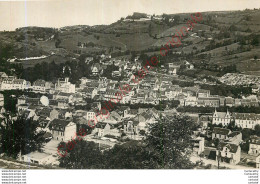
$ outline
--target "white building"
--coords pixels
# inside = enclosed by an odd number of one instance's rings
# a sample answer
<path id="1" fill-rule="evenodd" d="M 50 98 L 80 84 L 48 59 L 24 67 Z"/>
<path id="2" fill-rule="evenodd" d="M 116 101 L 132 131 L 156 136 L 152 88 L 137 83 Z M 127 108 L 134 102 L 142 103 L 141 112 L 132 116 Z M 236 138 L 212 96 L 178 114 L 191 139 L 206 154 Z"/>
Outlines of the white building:
<path id="1" fill-rule="evenodd" d="M 235 125 L 239 127 L 244 128 L 254 129 L 257 124 L 260 124 L 260 115 L 253 113 L 233 113 L 233 116 L 235 120 Z"/>
<path id="2" fill-rule="evenodd" d="M 13 82 L 14 78 L 5 78 L 2 82 L 1 86 L 1 90 L 12 90 L 13 88 Z"/>
<path id="3" fill-rule="evenodd" d="M 47 82 L 41 79 L 39 79 L 34 82 L 32 87 L 33 91 L 38 92 L 46 92 L 46 90 L 50 89 L 53 84 L 51 82 Z"/>
<path id="4" fill-rule="evenodd" d="M 8 77 L 10 78 L 5 78 L 2 82 L 1 86 L 1 90 L 22 90 L 27 89 L 31 86 L 30 82 L 23 79 L 16 79 L 12 77 Z"/>
<path id="5" fill-rule="evenodd" d="M 24 90 L 24 89 L 28 89 L 31 85 L 30 83 L 23 79 L 14 79 L 13 82 L 13 89 Z"/>
<path id="6" fill-rule="evenodd" d="M 251 136 L 250 139 L 249 149 L 248 154 L 254 155 L 258 155 L 260 152 L 260 137 L 256 136 Z"/>
<path id="7" fill-rule="evenodd" d="M 4 95 L 2 94 L 0 94 L 0 107 L 4 106 Z"/>
<path id="8" fill-rule="evenodd" d="M 33 152 L 22 156 L 22 161 L 23 161 L 27 163 L 32 163 L 42 165 L 50 165 L 48 164 L 52 165 L 56 163 L 58 164 L 56 159 L 53 155 L 45 153 L 38 152 L 36 151 L 37 152 Z"/>
<path id="9" fill-rule="evenodd" d="M 67 141 L 68 141 L 74 138 L 75 140 L 76 134 L 76 124 L 73 122 L 65 120 L 59 119 L 55 119 L 50 123 L 49 128 L 50 129 L 54 140 Z"/>
<path id="10" fill-rule="evenodd" d="M 58 79 L 58 81 L 55 85 L 55 90 L 60 91 L 66 93 L 75 93 L 75 84 L 71 84 L 69 81 L 69 78 L 64 78 L 66 79 Z"/>
<path id="11" fill-rule="evenodd" d="M 240 162 L 241 154 L 241 149 L 239 145 L 237 145 L 230 143 L 224 142 L 220 142 L 216 154 L 217 155 L 216 160 L 219 159 L 220 159 L 221 162 L 225 162 L 236 165 L 237 164 Z"/>
<path id="12" fill-rule="evenodd" d="M 212 125 L 213 124 L 218 124 L 216 125 L 221 124 L 224 126 L 227 126 L 231 121 L 231 115 L 229 111 L 227 109 L 227 112 L 217 112 L 216 109 L 213 115 Z"/>

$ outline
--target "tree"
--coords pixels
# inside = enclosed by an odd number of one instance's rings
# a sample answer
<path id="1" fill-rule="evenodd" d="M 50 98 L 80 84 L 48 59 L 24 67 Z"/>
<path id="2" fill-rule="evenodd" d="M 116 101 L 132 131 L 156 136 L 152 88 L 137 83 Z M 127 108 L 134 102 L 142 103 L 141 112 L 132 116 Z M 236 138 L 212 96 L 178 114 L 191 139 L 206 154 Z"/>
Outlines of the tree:
<path id="1" fill-rule="evenodd" d="M 104 163 L 102 159 L 103 159 L 98 144 L 97 144 L 93 142 L 89 142 L 82 140 L 75 139 L 75 140 L 67 142 L 68 143 L 61 142 L 58 148 L 63 148 L 59 150 L 63 156 L 59 157 L 60 164 L 60 168 L 61 167 L 69 169 L 93 169 L 98 168 L 100 169 L 104 167 Z"/>
<path id="2" fill-rule="evenodd" d="M 253 130 L 246 128 L 245 128 L 241 131 L 242 135 L 242 139 L 244 140 L 248 140 L 249 139 L 252 134 L 253 136 Z"/>
<path id="3" fill-rule="evenodd" d="M 60 39 L 57 39 L 55 43 L 55 47 L 58 48 L 59 48 L 61 41 Z"/>
<path id="4" fill-rule="evenodd" d="M 179 15 L 176 15 L 173 17 L 176 24 L 180 24 L 179 23 L 181 19 Z"/>
<path id="5" fill-rule="evenodd" d="M 152 150 L 151 161 L 155 163 L 155 168 L 180 169 L 191 168 L 192 165 L 189 159 L 189 156 L 191 152 L 191 147 L 192 145 L 190 141 L 192 133 L 196 126 L 194 122 L 190 117 L 182 115 L 175 115 L 175 116 L 160 118 L 161 120 L 153 124 L 149 124 L 147 137 L 145 141 L 149 149 Z"/>
<path id="6" fill-rule="evenodd" d="M 254 35 L 252 40 L 251 43 L 252 45 L 256 46 L 260 45 L 259 44 L 258 36 L 256 35 Z"/>
<path id="7" fill-rule="evenodd" d="M 139 133 L 140 135 L 144 136 L 145 135 L 145 131 L 144 130 L 140 130 Z"/>
<path id="8" fill-rule="evenodd" d="M 218 138 L 214 138 L 213 141 L 213 145 L 214 143 L 215 147 L 218 147 L 220 140 Z"/>
<path id="9" fill-rule="evenodd" d="M 242 143 L 240 144 L 241 150 L 247 153 L 249 150 L 249 140 L 248 140 L 244 143 Z"/>
<path id="10" fill-rule="evenodd" d="M 147 147 L 143 142 L 139 141 L 130 141 L 122 145 L 116 145 L 111 149 L 107 151 L 104 152 L 104 164 L 106 169 L 146 169 L 155 168 L 154 162 L 150 162 L 151 154 L 151 150 L 150 153 Z"/>
<path id="11" fill-rule="evenodd" d="M 255 127 L 255 134 L 258 136 L 260 136 L 260 125 L 258 123 Z"/>
<path id="12" fill-rule="evenodd" d="M 3 122 L 0 125 L 1 140 L 2 150 L 6 155 L 15 158 L 17 158 L 18 153 L 21 151 L 21 154 L 27 154 L 34 151 L 39 150 L 42 146 L 42 144 L 46 142 L 43 136 L 46 133 L 43 131 L 36 131 L 38 125 L 39 124 L 31 119 L 26 119 L 25 116 L 20 116 L 15 120 L 10 119 L 12 118 L 5 118 Z"/>

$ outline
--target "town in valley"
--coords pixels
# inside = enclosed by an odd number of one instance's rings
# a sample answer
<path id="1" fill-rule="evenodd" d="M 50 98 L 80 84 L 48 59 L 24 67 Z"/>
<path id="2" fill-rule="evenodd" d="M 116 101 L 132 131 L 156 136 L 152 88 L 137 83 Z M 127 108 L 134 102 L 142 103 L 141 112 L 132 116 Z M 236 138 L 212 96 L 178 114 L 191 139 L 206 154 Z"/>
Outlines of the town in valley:
<path id="1" fill-rule="evenodd" d="M 2 169 L 35 169 L 40 168 L 65 169 L 249 169 L 260 168 L 260 44 L 260 9 L 245 9 L 237 11 L 222 11 L 200 12 L 203 18 L 191 30 L 181 33 L 181 43 L 177 48 L 167 44 L 169 39 L 191 19 L 190 13 L 152 15 L 136 12 L 109 25 L 98 25 L 94 26 L 80 25 L 57 28 L 37 27 L 22 27 L 12 31 L 0 31 L 0 38 L 0 163 Z M 159 64 L 147 66 L 147 61 L 156 56 Z M 163 55 L 159 52 L 161 47 L 168 48 L 168 52 Z M 127 84 L 129 90 L 124 90 Z"/>

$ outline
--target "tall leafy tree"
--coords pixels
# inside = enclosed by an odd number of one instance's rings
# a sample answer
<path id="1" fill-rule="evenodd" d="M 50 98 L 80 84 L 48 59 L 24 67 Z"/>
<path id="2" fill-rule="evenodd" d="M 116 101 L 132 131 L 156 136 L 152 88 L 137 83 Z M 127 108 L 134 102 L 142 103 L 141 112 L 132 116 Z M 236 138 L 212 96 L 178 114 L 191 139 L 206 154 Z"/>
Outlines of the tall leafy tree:
<path id="1" fill-rule="evenodd" d="M 107 151 L 105 151 L 103 157 L 104 155 L 105 167 L 107 169 L 150 169 L 155 168 L 154 162 L 150 162 L 152 161 L 151 157 L 151 153 L 144 142 L 140 141 L 131 141 L 121 145 L 116 145 L 111 149 Z"/>
<path id="2" fill-rule="evenodd" d="M 19 152 L 21 152 L 21 154 L 27 154 L 29 153 L 40 149 L 45 141 L 44 137 L 43 136 L 45 132 L 43 131 L 37 131 L 37 122 L 36 122 L 31 119 L 26 119 L 25 116 L 21 116 L 14 120 L 10 118 L 5 118 L 0 125 L 0 133 L 1 137 L 0 144 L 1 142 L 2 152 L 4 153 L 8 156 L 15 158 L 18 156 Z"/>
<path id="3" fill-rule="evenodd" d="M 60 160 L 60 167 L 66 168 L 69 169 L 92 169 L 103 168 L 104 164 L 103 164 L 101 152 L 99 149 L 99 145 L 93 142 L 89 142 L 82 140 L 75 139 L 70 141 L 66 143 L 63 142 L 58 146 L 60 155 L 59 162 Z"/>
<path id="4" fill-rule="evenodd" d="M 161 120 L 154 124 L 149 124 L 149 132 L 145 141 L 149 149 L 152 150 L 153 155 L 152 156 L 152 161 L 156 163 L 156 168 L 175 169 L 187 169 L 192 167 L 191 161 L 190 163 L 189 158 L 191 151 L 192 142 L 190 142 L 192 133 L 196 126 L 194 122 L 190 117 L 182 115 L 177 115 L 169 117 L 160 117 Z"/>
<path id="5" fill-rule="evenodd" d="M 255 127 L 255 134 L 258 136 L 260 136 L 260 125 L 258 123 Z"/>

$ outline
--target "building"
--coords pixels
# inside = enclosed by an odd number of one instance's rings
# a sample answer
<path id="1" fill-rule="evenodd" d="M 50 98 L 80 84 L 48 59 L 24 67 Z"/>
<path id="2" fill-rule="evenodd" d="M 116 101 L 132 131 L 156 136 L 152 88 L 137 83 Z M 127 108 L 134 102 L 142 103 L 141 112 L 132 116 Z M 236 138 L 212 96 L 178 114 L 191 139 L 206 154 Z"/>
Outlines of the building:
<path id="1" fill-rule="evenodd" d="M 98 123 L 95 121 L 97 120 L 96 113 L 98 113 L 93 110 L 88 110 L 90 111 L 87 111 L 84 117 L 86 120 L 93 120 L 96 122 L 94 123 Z"/>
<path id="2" fill-rule="evenodd" d="M 123 127 L 124 131 L 124 133 L 126 133 L 128 135 L 137 135 L 139 131 L 138 126 L 139 122 L 137 121 L 132 120 L 125 122 Z"/>
<path id="3" fill-rule="evenodd" d="M 198 97 L 193 96 L 189 96 L 189 98 L 188 96 L 184 102 L 184 105 L 187 106 L 197 106 L 198 103 L 197 98 Z"/>
<path id="4" fill-rule="evenodd" d="M 199 115 L 199 122 L 200 126 L 204 129 L 207 129 L 209 124 L 212 122 L 212 115 L 206 114 L 201 114 L 203 115 Z"/>
<path id="5" fill-rule="evenodd" d="M 2 94 L 0 94 L 0 107 L 3 107 L 4 105 L 4 95 Z"/>
<path id="6" fill-rule="evenodd" d="M 1 90 L 12 90 L 13 88 L 13 80 L 15 79 L 11 78 L 4 78 L 1 85 Z"/>
<path id="7" fill-rule="evenodd" d="M 199 156 L 203 151 L 204 153 L 204 138 L 202 137 L 198 137 L 196 138 L 195 138 L 191 140 L 193 144 L 193 148 L 192 146 L 194 152 L 196 152 Z"/>
<path id="8" fill-rule="evenodd" d="M 92 75 L 97 76 L 98 74 L 102 75 L 103 73 L 103 69 L 100 65 L 99 63 L 94 63 L 91 67 L 91 69 Z"/>
<path id="9" fill-rule="evenodd" d="M 1 90 L 22 90 L 27 89 L 31 87 L 31 83 L 30 82 L 23 79 L 17 79 L 13 77 L 7 77 L 9 78 L 4 78 L 1 85 Z"/>
<path id="10" fill-rule="evenodd" d="M 235 106 L 235 99 L 231 97 L 225 97 L 225 106 L 231 107 Z"/>
<path id="11" fill-rule="evenodd" d="M 121 72 L 119 71 L 113 71 L 112 73 L 112 77 L 120 77 L 121 76 Z"/>
<path id="12" fill-rule="evenodd" d="M 50 122 L 49 128 L 52 134 L 53 138 L 53 139 L 63 141 L 68 141 L 75 137 L 76 135 L 76 124 L 70 121 L 61 119 L 54 119 L 54 120 Z"/>
<path id="13" fill-rule="evenodd" d="M 220 159 L 221 162 L 225 162 L 236 165 L 237 164 L 240 162 L 241 153 L 241 149 L 239 145 L 234 144 L 225 142 L 220 142 L 218 147 L 216 155 L 217 155 L 216 160 L 219 159 Z"/>
<path id="14" fill-rule="evenodd" d="M 228 135 L 232 132 L 228 129 L 223 128 L 215 127 L 213 130 L 212 135 L 212 139 L 217 138 L 221 140 L 225 140 L 228 139 Z"/>
<path id="15" fill-rule="evenodd" d="M 231 133 L 228 135 L 228 142 L 238 145 L 243 141 L 242 138 L 242 133 L 238 131 L 235 131 Z"/>
<path id="16" fill-rule="evenodd" d="M 197 92 L 197 97 L 200 98 L 205 98 L 210 96 L 210 90 L 199 89 Z"/>
<path id="17" fill-rule="evenodd" d="M 81 90 L 82 95 L 87 98 L 93 99 L 98 93 L 98 90 L 95 88 L 89 87 L 85 87 L 85 88 Z"/>
<path id="18" fill-rule="evenodd" d="M 0 72 L 0 79 L 5 78 L 9 77 L 8 76 L 5 72 Z"/>
<path id="19" fill-rule="evenodd" d="M 211 107 L 218 107 L 220 106 L 220 102 L 219 98 L 213 97 L 200 97 L 196 100 L 198 101 L 198 106 Z"/>
<path id="20" fill-rule="evenodd" d="M 116 137 L 120 137 L 121 135 L 120 131 L 116 128 L 113 127 L 113 125 L 111 125 L 108 123 L 98 123 L 95 127 L 95 128 L 92 133 L 95 134 L 97 134 L 98 137 L 103 137 L 107 135 L 113 136 Z"/>
<path id="21" fill-rule="evenodd" d="M 178 70 L 180 69 L 180 65 L 176 65 L 173 63 L 169 63 L 168 68 L 168 73 L 171 75 L 176 75 Z"/>
<path id="22" fill-rule="evenodd" d="M 42 165 L 54 165 L 56 162 L 58 166 L 58 164 L 56 159 L 53 155 L 49 154 L 36 151 L 34 152 L 32 152 L 28 154 L 22 156 L 21 159 L 23 161 L 27 163 L 32 163 Z"/>
<path id="23" fill-rule="evenodd" d="M 39 79 L 34 82 L 32 87 L 33 91 L 38 92 L 47 92 L 45 91 L 51 88 L 53 84 L 51 82 L 47 82 L 41 79 Z"/>
<path id="24" fill-rule="evenodd" d="M 260 137 L 256 136 L 250 136 L 249 145 L 249 149 L 248 154 L 254 155 L 258 155 L 260 152 Z"/>
<path id="25" fill-rule="evenodd" d="M 260 169 L 260 155 L 256 157 L 256 168 Z"/>
<path id="26" fill-rule="evenodd" d="M 235 120 L 235 125 L 239 127 L 244 128 L 254 129 L 257 124 L 260 124 L 260 115 L 253 113 L 233 113 L 233 116 Z"/>
<path id="27" fill-rule="evenodd" d="M 65 93 L 75 93 L 75 84 L 71 84 L 69 81 L 69 78 L 64 78 L 66 79 L 58 79 L 57 83 L 55 85 L 55 90 L 58 91 Z"/>
<path id="28" fill-rule="evenodd" d="M 213 124 L 217 124 L 215 125 L 222 124 L 223 126 L 227 126 L 231 121 L 231 114 L 227 109 L 227 112 L 217 112 L 216 109 L 213 115 L 212 125 Z"/>
<path id="29" fill-rule="evenodd" d="M 30 82 L 27 81 L 23 79 L 13 79 L 13 89 L 15 89 L 22 90 L 27 89 L 31 86 Z"/>

